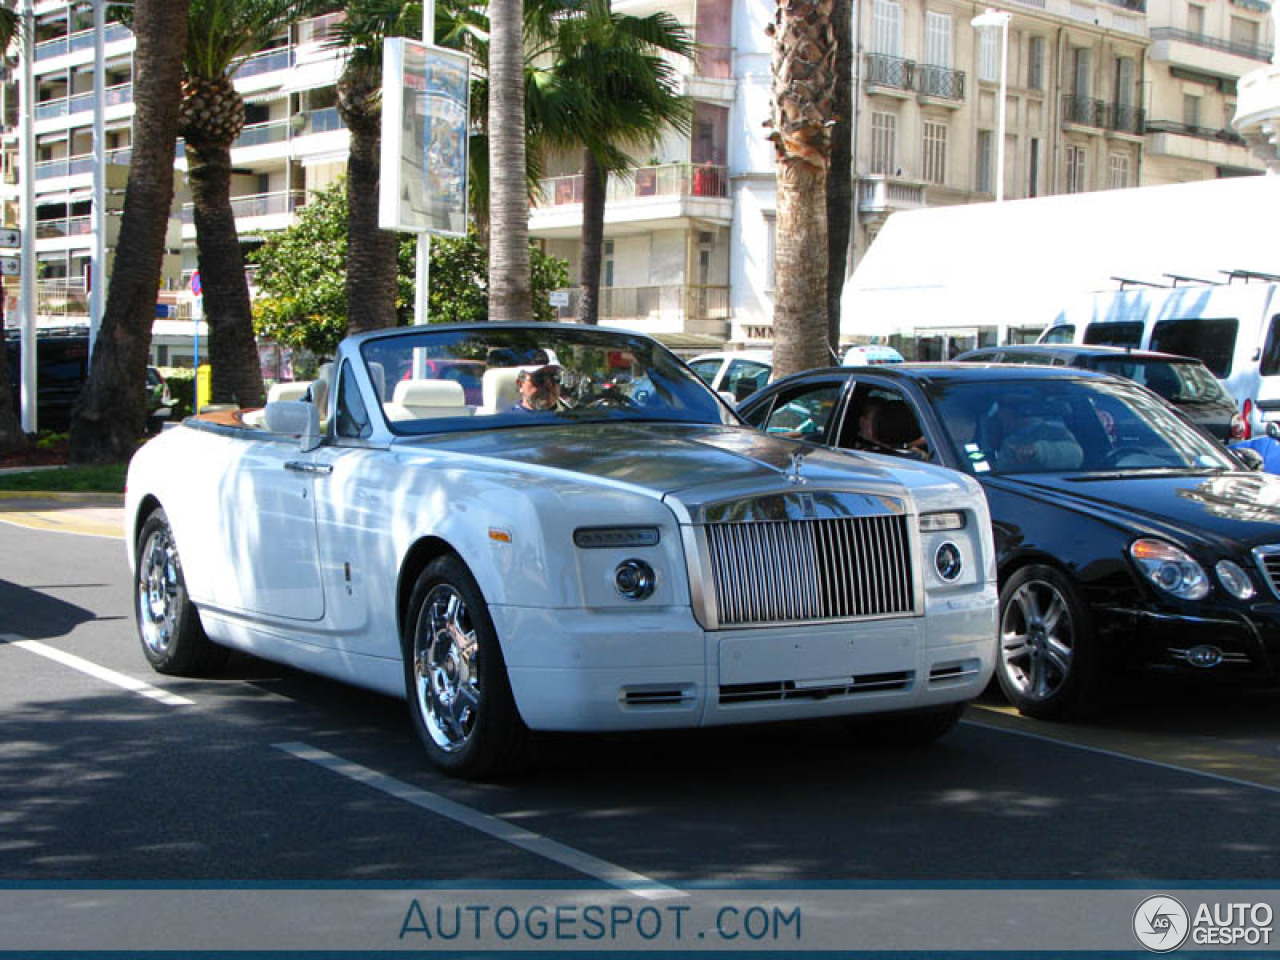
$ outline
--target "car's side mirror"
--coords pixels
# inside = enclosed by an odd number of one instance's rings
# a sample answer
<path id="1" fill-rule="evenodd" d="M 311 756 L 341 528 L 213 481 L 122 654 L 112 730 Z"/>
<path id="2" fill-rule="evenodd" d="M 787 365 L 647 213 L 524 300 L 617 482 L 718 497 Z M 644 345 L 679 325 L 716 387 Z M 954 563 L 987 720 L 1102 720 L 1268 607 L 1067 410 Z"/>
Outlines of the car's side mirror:
<path id="1" fill-rule="evenodd" d="M 1276 439 L 1280 439 L 1280 421 L 1268 421 L 1266 424 L 1266 432 L 1267 436 Z"/>
<path id="2" fill-rule="evenodd" d="M 305 452 L 314 449 L 320 445 L 322 438 L 319 426 L 319 412 L 315 404 L 305 401 L 278 401 L 267 404 L 264 410 L 264 419 L 266 428 L 269 433 L 295 436 L 299 438 L 301 450 Z"/>
<path id="3" fill-rule="evenodd" d="M 1253 471 L 1259 471 L 1263 469 L 1264 463 L 1264 457 L 1252 448 L 1244 447 L 1232 450 L 1245 465 L 1249 469 Z"/>

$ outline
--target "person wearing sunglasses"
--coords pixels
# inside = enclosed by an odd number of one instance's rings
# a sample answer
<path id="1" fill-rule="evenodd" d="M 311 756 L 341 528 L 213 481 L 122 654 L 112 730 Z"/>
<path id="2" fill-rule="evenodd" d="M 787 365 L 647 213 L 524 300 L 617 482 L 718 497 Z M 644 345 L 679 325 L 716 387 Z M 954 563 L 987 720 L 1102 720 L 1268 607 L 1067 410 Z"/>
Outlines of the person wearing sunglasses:
<path id="1" fill-rule="evenodd" d="M 556 410 L 562 406 L 561 393 L 561 368 L 553 363 L 532 370 L 522 369 L 517 376 L 516 385 L 520 395 L 519 401 L 511 407 L 510 412 L 531 412 Z"/>

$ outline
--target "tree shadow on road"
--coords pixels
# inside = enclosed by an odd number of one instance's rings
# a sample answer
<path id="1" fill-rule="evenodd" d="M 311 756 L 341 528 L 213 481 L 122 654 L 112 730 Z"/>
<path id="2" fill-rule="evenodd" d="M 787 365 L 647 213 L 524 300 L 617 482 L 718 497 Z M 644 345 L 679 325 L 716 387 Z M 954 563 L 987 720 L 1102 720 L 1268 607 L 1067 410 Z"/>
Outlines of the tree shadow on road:
<path id="1" fill-rule="evenodd" d="M 96 619 L 94 611 L 57 599 L 45 593 L 0 579 L 0 633 L 18 634 L 27 639 L 47 639 L 66 635 L 81 624 Z"/>

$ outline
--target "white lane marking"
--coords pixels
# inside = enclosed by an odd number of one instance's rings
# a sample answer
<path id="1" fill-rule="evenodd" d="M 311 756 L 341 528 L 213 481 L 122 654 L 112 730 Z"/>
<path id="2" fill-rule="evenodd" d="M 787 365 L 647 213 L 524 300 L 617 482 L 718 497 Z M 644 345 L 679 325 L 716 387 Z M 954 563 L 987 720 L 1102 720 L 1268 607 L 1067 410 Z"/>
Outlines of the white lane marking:
<path id="1" fill-rule="evenodd" d="M 301 742 L 273 744 L 280 750 L 431 812 L 598 879 L 641 898 L 653 900 L 688 896 L 684 892 L 511 824 L 501 819 L 481 812 Z"/>
<path id="2" fill-rule="evenodd" d="M 1054 738 L 1046 735 L 1012 729 L 992 724 L 987 724 L 974 720 L 961 720 L 962 724 L 1040 741 L 1161 769 L 1205 778 L 1237 786 L 1246 787 L 1273 793 L 1280 793 L 1280 788 L 1239 778 L 1146 758 L 1109 749 Z"/>
<path id="3" fill-rule="evenodd" d="M 98 665 L 92 662 L 37 641 L 24 639 L 13 635 L 0 634 L 0 642 L 21 648 L 59 663 L 98 679 L 170 706 L 183 706 L 194 705 L 195 701 L 147 684 L 134 678 Z"/>

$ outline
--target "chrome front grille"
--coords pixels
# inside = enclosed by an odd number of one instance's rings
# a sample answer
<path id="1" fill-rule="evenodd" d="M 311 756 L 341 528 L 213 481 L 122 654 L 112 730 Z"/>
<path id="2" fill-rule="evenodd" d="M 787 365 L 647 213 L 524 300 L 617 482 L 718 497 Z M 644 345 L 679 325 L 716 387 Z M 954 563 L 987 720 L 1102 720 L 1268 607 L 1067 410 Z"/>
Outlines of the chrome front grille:
<path id="1" fill-rule="evenodd" d="M 1280 597 L 1280 545 L 1268 545 L 1255 548 L 1252 553 L 1259 567 L 1264 574 L 1274 594 Z"/>
<path id="2" fill-rule="evenodd" d="M 727 627 L 907 615 L 915 611 L 915 594 L 907 514 L 894 514 L 747 522 L 707 523 L 704 528 L 714 591 L 713 605 L 717 627 Z"/>

